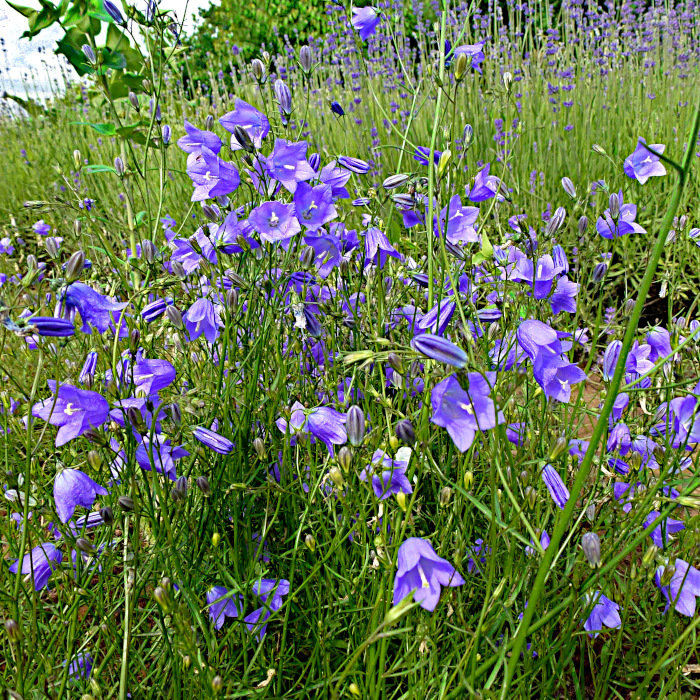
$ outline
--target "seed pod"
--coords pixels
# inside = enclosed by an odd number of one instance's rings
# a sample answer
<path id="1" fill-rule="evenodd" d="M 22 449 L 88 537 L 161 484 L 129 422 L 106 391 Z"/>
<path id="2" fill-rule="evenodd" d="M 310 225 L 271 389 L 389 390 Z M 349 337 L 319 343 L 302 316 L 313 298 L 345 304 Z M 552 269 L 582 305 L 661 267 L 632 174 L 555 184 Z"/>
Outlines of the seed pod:
<path id="1" fill-rule="evenodd" d="M 338 456 L 338 463 L 340 464 L 344 471 L 348 471 L 351 465 L 353 456 L 351 449 L 344 445 L 339 451 Z"/>
<path id="2" fill-rule="evenodd" d="M 305 546 L 312 552 L 314 552 L 316 548 L 316 543 L 315 538 L 310 534 L 306 534 L 304 542 L 305 542 Z"/>
<path id="3" fill-rule="evenodd" d="M 414 428 L 410 420 L 404 419 L 397 424 L 395 432 L 397 438 L 409 446 L 413 446 L 416 441 L 416 437 Z"/>
<path id="4" fill-rule="evenodd" d="M 365 432 L 365 418 L 362 409 L 356 405 L 352 405 L 347 412 L 346 428 L 347 436 L 350 444 L 356 447 L 360 446 L 364 440 Z"/>
<path id="5" fill-rule="evenodd" d="M 400 356 L 394 352 L 390 352 L 387 358 L 387 361 L 390 367 L 400 374 L 403 374 L 404 367 L 403 362 Z"/>
<path id="6" fill-rule="evenodd" d="M 468 491 L 472 488 L 474 481 L 474 475 L 471 470 L 467 470 L 464 475 L 463 480 L 465 489 Z"/>
<path id="7" fill-rule="evenodd" d="M 218 675 L 212 679 L 211 683 L 212 691 L 217 694 L 222 690 L 223 686 L 223 679 Z"/>
<path id="8" fill-rule="evenodd" d="M 439 498 L 439 502 L 441 506 L 445 506 L 449 504 L 452 496 L 452 490 L 449 486 L 445 486 L 440 492 Z"/>
<path id="9" fill-rule="evenodd" d="M 587 532 L 582 536 L 581 545 L 589 564 L 593 569 L 601 566 L 601 545 L 599 536 L 595 533 L 591 532 Z"/>
<path id="10" fill-rule="evenodd" d="M 301 264 L 303 269 L 307 270 L 311 268 L 314 262 L 315 258 L 315 252 L 313 248 L 308 247 L 303 250 L 301 257 Z"/>
<path id="11" fill-rule="evenodd" d="M 238 308 L 239 296 L 238 289 L 232 288 L 227 291 L 225 296 L 227 308 L 232 312 L 230 313 L 235 314 Z"/>
<path id="12" fill-rule="evenodd" d="M 556 440 L 549 454 L 548 461 L 554 461 L 560 457 L 566 451 L 568 446 L 568 442 L 565 437 L 561 436 Z"/>
<path id="13" fill-rule="evenodd" d="M 530 509 L 534 509 L 536 502 L 537 494 L 535 489 L 531 486 L 527 486 L 524 491 L 525 499 L 526 504 L 528 505 Z"/>

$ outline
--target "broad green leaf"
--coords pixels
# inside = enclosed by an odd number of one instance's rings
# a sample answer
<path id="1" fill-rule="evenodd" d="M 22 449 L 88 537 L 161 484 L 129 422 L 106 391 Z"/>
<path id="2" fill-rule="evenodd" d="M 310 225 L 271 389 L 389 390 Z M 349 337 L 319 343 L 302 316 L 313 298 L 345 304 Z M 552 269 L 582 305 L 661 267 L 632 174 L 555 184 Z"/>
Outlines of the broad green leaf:
<path id="1" fill-rule="evenodd" d="M 110 136 L 116 135 L 116 128 L 114 124 L 108 123 L 96 123 L 77 121 L 79 122 L 71 122 L 72 124 L 88 126 L 94 130 L 101 135 Z"/>
<path id="2" fill-rule="evenodd" d="M 8 5 L 21 14 L 28 19 L 32 15 L 36 13 L 35 9 L 17 4 L 6 0 Z"/>

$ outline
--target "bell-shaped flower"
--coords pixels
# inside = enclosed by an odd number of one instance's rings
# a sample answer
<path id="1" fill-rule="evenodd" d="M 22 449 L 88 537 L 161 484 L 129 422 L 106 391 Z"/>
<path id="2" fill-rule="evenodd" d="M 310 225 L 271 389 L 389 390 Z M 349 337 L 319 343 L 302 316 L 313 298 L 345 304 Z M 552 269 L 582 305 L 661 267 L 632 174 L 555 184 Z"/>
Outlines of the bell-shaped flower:
<path id="1" fill-rule="evenodd" d="M 57 513 L 61 522 L 65 523 L 72 518 L 77 506 L 81 506 L 88 509 L 92 508 L 97 495 L 108 495 L 108 490 L 97 483 L 81 471 L 77 469 L 63 469 L 55 477 L 53 494 Z"/>

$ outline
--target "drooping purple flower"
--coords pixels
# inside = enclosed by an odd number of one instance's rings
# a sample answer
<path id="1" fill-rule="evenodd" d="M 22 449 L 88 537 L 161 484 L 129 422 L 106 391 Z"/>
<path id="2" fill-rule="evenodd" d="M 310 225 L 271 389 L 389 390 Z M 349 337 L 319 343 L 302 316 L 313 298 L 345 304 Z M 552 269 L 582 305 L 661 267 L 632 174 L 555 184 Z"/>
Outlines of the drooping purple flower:
<path id="1" fill-rule="evenodd" d="M 32 407 L 32 415 L 40 418 L 59 428 L 56 437 L 55 446 L 59 447 L 90 429 L 99 427 L 108 419 L 109 405 L 106 399 L 97 392 L 79 389 L 70 385 L 62 385 L 58 386 L 54 380 L 49 380 L 48 384 L 54 396 L 37 403 Z"/>
<path id="2" fill-rule="evenodd" d="M 234 135 L 233 136 L 234 127 L 240 126 L 247 132 L 256 148 L 261 148 L 263 140 L 269 132 L 270 128 L 269 120 L 264 114 L 240 98 L 236 98 L 234 104 L 234 110 L 226 114 L 220 118 L 219 123 L 228 131 L 232 133 L 231 142 L 231 150 L 239 150 L 243 148 Z"/>
<path id="3" fill-rule="evenodd" d="M 551 465 L 547 464 L 542 468 L 541 476 L 553 500 L 557 507 L 563 510 L 568 502 L 570 495 L 569 491 L 558 472 L 551 466 Z"/>
<path id="4" fill-rule="evenodd" d="M 592 594 L 584 593 L 584 602 L 587 609 L 592 603 L 593 605 L 591 612 L 584 623 L 584 629 L 588 632 L 590 637 L 595 638 L 603 629 L 603 627 L 613 628 L 618 628 L 622 625 L 619 613 L 619 605 L 604 595 L 599 590 Z"/>
<path id="5" fill-rule="evenodd" d="M 657 568 L 654 578 L 657 585 L 667 600 L 666 611 L 672 602 L 676 611 L 689 617 L 694 617 L 696 608 L 696 597 L 700 595 L 700 571 L 682 559 L 678 558 L 672 564 L 673 572 L 668 583 L 663 585 L 662 580 L 666 571 L 666 566 L 662 565 Z"/>
<path id="6" fill-rule="evenodd" d="M 330 104 L 330 108 L 333 113 L 340 117 L 344 116 L 345 112 L 343 108 L 337 101 L 333 100 Z"/>
<path id="7" fill-rule="evenodd" d="M 238 595 L 233 595 L 229 596 L 229 592 L 224 586 L 213 586 L 207 592 L 206 597 L 209 613 L 216 630 L 220 630 L 224 624 L 227 617 L 237 618 L 240 612 L 238 606 L 242 604 L 242 596 Z"/>
<path id="8" fill-rule="evenodd" d="M 316 173 L 306 159 L 308 145 L 305 141 L 297 142 L 289 142 L 284 139 L 276 139 L 272 154 L 266 160 L 266 168 L 270 176 L 279 181 L 289 192 L 294 193 L 299 182 L 306 181 L 314 177 Z"/>
<path id="9" fill-rule="evenodd" d="M 138 396 L 150 396 L 169 386 L 175 379 L 176 375 L 176 371 L 172 364 L 166 360 L 154 359 L 140 359 L 133 368 L 133 379 L 135 386 L 135 394 Z"/>
<path id="10" fill-rule="evenodd" d="M 294 207 L 298 221 L 310 232 L 316 231 L 325 224 L 337 217 L 337 211 L 333 201 L 332 190 L 329 185 L 324 184 L 313 187 L 305 182 L 299 182 L 294 195 Z"/>
<path id="11" fill-rule="evenodd" d="M 108 490 L 97 483 L 81 471 L 77 469 L 64 469 L 55 476 L 53 492 L 56 510 L 61 521 L 65 523 L 72 518 L 77 506 L 81 506 L 85 508 L 90 509 L 98 495 L 108 495 Z"/>
<path id="12" fill-rule="evenodd" d="M 476 174 L 472 188 L 468 192 L 468 197 L 470 201 L 477 203 L 488 200 L 494 197 L 498 194 L 501 180 L 497 176 L 489 175 L 491 164 L 489 162 Z"/>
<path id="13" fill-rule="evenodd" d="M 375 227 L 371 227 L 365 231 L 365 267 L 371 264 L 377 265 L 381 270 L 390 256 L 401 260 L 401 255 L 392 245 L 385 234 L 379 229 Z"/>
<path id="14" fill-rule="evenodd" d="M 466 206 L 462 207 L 459 195 L 454 195 L 451 199 L 448 206 L 441 213 L 441 220 L 435 230 L 436 235 L 440 234 L 439 228 L 444 226 L 443 221 L 447 217 L 446 234 L 446 240 L 450 243 L 454 244 L 471 242 L 472 243 L 479 242 L 480 238 L 474 226 L 478 217 L 479 211 L 477 207 Z"/>
<path id="15" fill-rule="evenodd" d="M 193 303 L 182 317 L 183 322 L 188 333 L 191 341 L 203 335 L 210 344 L 215 343 L 219 333 L 219 329 L 223 324 L 220 315 L 220 308 L 216 306 L 207 298 L 200 298 Z"/>
<path id="16" fill-rule="evenodd" d="M 178 147 L 186 153 L 198 153 L 205 147 L 215 155 L 219 153 L 222 145 L 221 139 L 214 132 L 198 129 L 185 119 L 184 124 L 186 135 L 180 138 L 177 143 Z"/>
<path id="17" fill-rule="evenodd" d="M 193 429 L 194 437 L 200 442 L 210 449 L 220 454 L 230 454 L 234 448 L 234 444 L 228 439 L 212 430 L 199 426 Z"/>
<path id="18" fill-rule="evenodd" d="M 642 226 L 635 222 L 637 211 L 637 205 L 629 203 L 625 204 L 623 201 L 623 195 L 621 191 L 617 195 L 613 194 L 612 197 L 617 197 L 619 202 L 618 209 L 620 210 L 616 218 L 612 216 L 610 209 L 606 209 L 601 217 L 597 218 L 596 229 L 599 235 L 604 238 L 609 240 L 631 234 L 646 234 L 647 232 Z"/>
<path id="19" fill-rule="evenodd" d="M 492 388 L 495 382 L 496 374 L 490 371 L 483 376 L 475 371 L 467 374 L 468 380 L 468 390 L 464 391 L 454 375 L 443 380 L 432 389 L 431 398 L 433 414 L 430 421 L 447 430 L 455 445 L 462 453 L 472 445 L 478 431 L 486 431 L 505 421 L 503 413 L 497 410 L 491 395 Z"/>
<path id="20" fill-rule="evenodd" d="M 295 402 L 292 407 L 289 422 L 284 418 L 277 419 L 276 424 L 279 430 L 283 433 L 289 432 L 295 442 L 297 433 L 308 433 L 325 444 L 331 454 L 334 454 L 334 447 L 347 443 L 347 433 L 345 427 L 346 415 L 328 406 L 322 406 L 307 410 L 300 402 Z"/>
<path id="21" fill-rule="evenodd" d="M 561 357 L 550 358 L 542 355 L 540 362 L 535 365 L 535 377 L 548 399 L 554 399 L 563 403 L 568 403 L 571 397 L 571 386 L 586 380 L 587 376 L 581 368 Z"/>
<path id="22" fill-rule="evenodd" d="M 422 146 L 416 148 L 414 155 L 414 160 L 418 161 L 421 165 L 427 166 L 430 155 L 430 148 Z M 435 150 L 433 156 L 434 160 L 434 164 L 437 166 L 439 162 L 442 152 Z"/>
<path id="23" fill-rule="evenodd" d="M 640 137 L 635 151 L 624 160 L 624 171 L 626 175 L 632 179 L 636 179 L 641 184 L 645 184 L 650 177 L 666 175 L 667 171 L 657 155 L 652 154 L 643 144 L 646 144 L 645 138 Z M 664 154 L 665 144 L 650 144 L 651 148 L 658 153 Z"/>
<path id="24" fill-rule="evenodd" d="M 363 482 L 371 477 L 372 488 L 378 500 L 384 500 L 395 494 L 401 493 L 408 494 L 414 492 L 406 475 L 406 471 L 410 460 L 411 448 L 403 447 L 397 451 L 396 459 L 392 460 L 388 454 L 380 449 L 374 452 L 371 463 L 360 472 L 359 477 Z"/>
<path id="25" fill-rule="evenodd" d="M 375 8 L 370 6 L 359 8 L 353 6 L 353 15 L 351 21 L 353 26 L 358 33 L 363 42 L 366 40 L 375 33 L 378 24 L 380 20 L 380 16 Z"/>
<path id="26" fill-rule="evenodd" d="M 92 671 L 94 661 L 93 658 L 89 652 L 80 652 L 74 656 L 72 661 L 68 666 L 68 675 L 72 680 L 89 679 Z M 105 0 L 105 8 L 107 5 L 108 0 Z"/>
<path id="27" fill-rule="evenodd" d="M 671 518 L 664 518 L 649 534 L 655 546 L 663 550 L 670 540 L 669 536 L 685 529 L 685 525 L 682 521 Z M 648 527 L 661 516 L 660 512 L 652 510 L 644 521 L 644 528 Z"/>
<path id="28" fill-rule="evenodd" d="M 83 323 L 82 332 L 92 334 L 91 326 L 97 329 L 99 333 L 104 333 L 110 328 L 114 329 L 120 318 L 120 312 L 126 307 L 128 303 L 116 302 L 109 299 L 82 282 L 74 282 L 66 290 L 63 299 L 68 313 L 75 310 L 79 312 Z M 125 325 L 121 324 L 120 332 L 126 332 Z"/>
<path id="29" fill-rule="evenodd" d="M 546 530 L 542 530 L 539 537 L 540 545 L 543 550 L 547 549 L 550 543 L 550 537 Z M 533 556 L 537 551 L 535 544 L 531 538 L 530 545 L 525 547 L 525 552 L 527 556 Z"/>
<path id="30" fill-rule="evenodd" d="M 344 156 L 340 155 L 337 159 L 338 165 L 357 174 L 367 174 L 371 169 L 371 165 L 365 161 L 354 157 Z"/>
<path id="31" fill-rule="evenodd" d="M 282 597 L 288 595 L 290 588 L 289 581 L 282 579 L 278 580 L 274 579 L 261 579 L 254 584 L 252 588 L 253 592 L 256 596 L 260 597 L 265 605 L 249 614 L 244 619 L 250 632 L 257 630 L 259 640 L 262 640 L 266 632 L 267 626 L 267 621 L 270 617 L 272 613 L 278 611 L 281 607 L 283 603 Z"/>
<path id="32" fill-rule="evenodd" d="M 430 542 L 421 538 L 412 537 L 405 540 L 401 545 L 398 552 L 397 567 L 394 583 L 393 604 L 396 605 L 409 595 L 413 593 L 413 600 L 426 610 L 433 612 L 437 605 L 440 597 L 442 587 L 456 587 L 464 584 L 465 580 L 457 570 L 446 560 L 438 556 Z"/>
<path id="33" fill-rule="evenodd" d="M 146 471 L 150 471 L 153 465 L 156 471 L 165 475 L 172 481 L 177 480 L 176 467 L 175 461 L 191 454 L 181 446 L 172 445 L 170 440 L 161 434 L 155 434 L 152 440 L 149 435 L 143 437 L 135 452 L 135 458 L 140 467 Z"/>
<path id="34" fill-rule="evenodd" d="M 222 160 L 208 148 L 203 147 L 200 151 L 190 154 L 187 160 L 187 173 L 195 186 L 191 199 L 192 202 L 202 201 L 216 197 L 229 194 L 237 189 L 240 183 L 240 178 L 237 168 L 232 164 Z"/>
<path id="35" fill-rule="evenodd" d="M 36 591 L 42 590 L 47 584 L 49 578 L 61 562 L 63 557 L 62 553 L 51 543 L 42 543 L 34 548 L 23 557 L 21 569 L 21 574 L 31 574 L 34 582 L 34 587 Z M 11 573 L 16 574 L 18 569 L 19 561 L 18 559 L 8 568 Z"/>
<path id="36" fill-rule="evenodd" d="M 32 227 L 35 233 L 39 235 L 46 236 L 51 230 L 51 226 L 46 223 L 42 219 L 36 222 Z"/>

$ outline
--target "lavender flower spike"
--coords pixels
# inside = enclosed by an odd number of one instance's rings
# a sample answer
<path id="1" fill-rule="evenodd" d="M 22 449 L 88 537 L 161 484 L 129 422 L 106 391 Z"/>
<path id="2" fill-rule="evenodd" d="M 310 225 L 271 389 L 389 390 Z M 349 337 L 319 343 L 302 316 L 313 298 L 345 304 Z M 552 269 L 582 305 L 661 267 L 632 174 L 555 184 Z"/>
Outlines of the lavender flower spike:
<path id="1" fill-rule="evenodd" d="M 412 592 L 414 601 L 418 603 L 425 609 L 432 612 L 438 604 L 442 586 L 456 587 L 464 584 L 465 580 L 448 561 L 438 556 L 430 543 L 426 540 L 419 538 L 409 538 L 401 544 L 398 554 L 398 566 L 394 584 L 393 604 L 396 605 Z"/>

